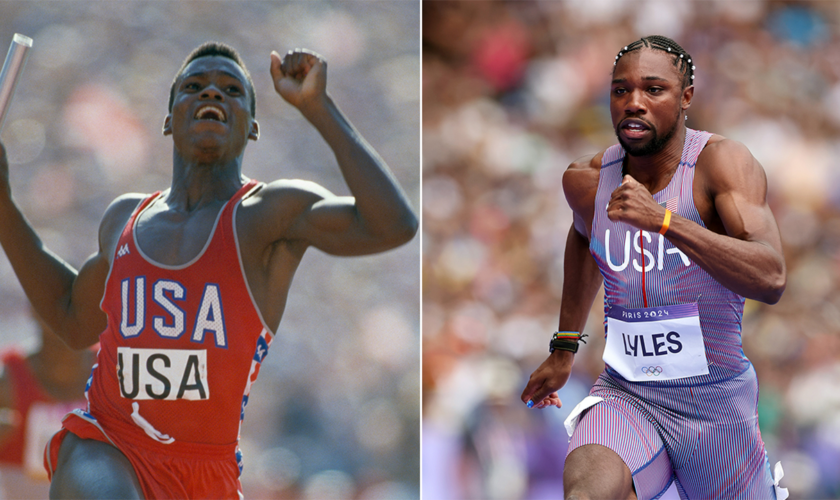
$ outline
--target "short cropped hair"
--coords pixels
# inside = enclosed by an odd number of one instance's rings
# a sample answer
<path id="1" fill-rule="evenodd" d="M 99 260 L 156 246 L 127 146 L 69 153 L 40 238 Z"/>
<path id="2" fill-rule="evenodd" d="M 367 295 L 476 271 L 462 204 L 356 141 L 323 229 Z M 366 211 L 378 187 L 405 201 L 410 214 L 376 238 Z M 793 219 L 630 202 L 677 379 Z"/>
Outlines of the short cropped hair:
<path id="1" fill-rule="evenodd" d="M 622 56 L 628 53 L 645 47 L 659 50 L 665 52 L 674 57 L 673 64 L 682 76 L 682 87 L 683 89 L 693 84 L 695 66 L 690 55 L 678 44 L 673 40 L 667 37 L 659 35 L 652 35 L 640 39 L 631 43 L 623 48 L 618 54 L 615 59 L 614 66 Z"/>
<path id="2" fill-rule="evenodd" d="M 208 41 L 195 48 L 186 58 L 174 78 L 171 85 L 168 109 L 171 113 L 174 101 L 176 86 L 186 67 L 194 60 L 202 57 L 215 56 L 219 56 L 227 58 L 235 62 L 242 70 L 246 77 L 248 90 L 250 98 L 250 110 L 252 118 L 255 117 L 256 103 L 256 97 L 253 82 L 251 76 L 239 54 L 233 47 L 221 42 Z"/>

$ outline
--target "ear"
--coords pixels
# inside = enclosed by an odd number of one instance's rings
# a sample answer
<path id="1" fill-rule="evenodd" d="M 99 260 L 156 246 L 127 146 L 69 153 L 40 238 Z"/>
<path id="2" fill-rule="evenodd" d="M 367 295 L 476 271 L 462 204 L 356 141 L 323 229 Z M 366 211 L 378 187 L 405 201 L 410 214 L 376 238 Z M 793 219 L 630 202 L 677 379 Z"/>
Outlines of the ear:
<path id="1" fill-rule="evenodd" d="M 171 129 L 172 121 L 172 116 L 173 115 L 169 114 L 165 117 L 163 125 L 162 132 L 164 136 L 171 135 L 172 133 L 172 127 Z"/>
<path id="2" fill-rule="evenodd" d="M 694 92 L 694 86 L 690 85 L 683 90 L 682 94 L 681 107 L 683 111 L 687 110 L 690 107 Z"/>
<path id="3" fill-rule="evenodd" d="M 252 120 L 251 124 L 251 128 L 249 132 L 248 139 L 255 141 L 259 139 L 260 134 L 259 129 L 259 125 L 257 121 L 258 120 Z"/>

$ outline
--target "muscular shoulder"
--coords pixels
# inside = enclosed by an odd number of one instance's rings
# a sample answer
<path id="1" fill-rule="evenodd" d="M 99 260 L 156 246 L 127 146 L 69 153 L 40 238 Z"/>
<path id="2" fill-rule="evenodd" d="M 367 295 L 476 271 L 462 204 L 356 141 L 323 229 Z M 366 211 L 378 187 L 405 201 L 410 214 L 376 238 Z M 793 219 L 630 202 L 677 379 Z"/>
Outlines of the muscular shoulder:
<path id="1" fill-rule="evenodd" d="M 279 210 L 287 214 L 296 214 L 315 203 L 332 195 L 329 191 L 315 182 L 297 179 L 280 179 L 267 184 L 252 196 L 242 202 L 242 206 L 252 212 L 268 210 L 277 215 Z"/>
<path id="2" fill-rule="evenodd" d="M 591 211 L 591 208 L 594 203 L 598 185 L 603 152 L 583 157 L 576 160 L 570 164 L 563 176 L 563 184 L 564 192 L 568 202 L 573 210 L 578 213 L 587 209 Z"/>
<path id="3" fill-rule="evenodd" d="M 110 255 L 115 247 L 121 233 L 133 211 L 142 200 L 149 196 L 148 194 L 133 193 L 129 193 L 120 196 L 113 201 L 107 208 L 101 220 L 99 231 L 99 237 L 101 250 L 105 251 L 105 255 Z"/>
<path id="4" fill-rule="evenodd" d="M 279 179 L 268 184 L 256 194 L 263 198 L 286 203 L 297 203 L 310 201 L 314 199 L 321 199 L 332 194 L 324 187 L 314 182 L 300 179 Z"/>
<path id="5" fill-rule="evenodd" d="M 740 142 L 720 135 L 714 134 L 710 138 L 698 158 L 698 163 L 715 164 L 735 160 L 741 160 L 752 159 L 752 155 L 746 146 Z"/>
<path id="6" fill-rule="evenodd" d="M 307 210 L 322 200 L 335 197 L 330 191 L 315 182 L 297 179 L 280 179 L 267 184 L 242 202 L 241 209 L 237 217 L 237 225 L 247 234 L 271 235 L 271 240 L 283 239 L 287 228 Z"/>
<path id="7" fill-rule="evenodd" d="M 763 168 L 743 143 L 717 135 L 713 135 L 699 156 L 696 167 L 695 179 L 701 182 L 710 195 L 735 190 L 739 191 L 749 189 L 754 189 L 757 185 L 766 188 L 766 176 Z"/>

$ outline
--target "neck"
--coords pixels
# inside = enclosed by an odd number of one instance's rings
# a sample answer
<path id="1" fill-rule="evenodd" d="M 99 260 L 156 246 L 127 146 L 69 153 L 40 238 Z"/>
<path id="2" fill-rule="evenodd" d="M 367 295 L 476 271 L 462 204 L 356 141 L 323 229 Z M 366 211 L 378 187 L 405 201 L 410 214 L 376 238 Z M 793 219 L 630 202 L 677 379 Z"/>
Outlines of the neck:
<path id="1" fill-rule="evenodd" d="M 242 155 L 225 162 L 205 162 L 198 160 L 189 160 L 180 155 L 176 149 L 173 155 L 173 175 L 170 190 L 166 197 L 167 203 L 171 206 L 188 212 L 218 201 L 228 201 L 245 182 L 241 174 L 241 165 Z"/>
<path id="2" fill-rule="evenodd" d="M 624 155 L 624 174 L 628 174 L 647 188 L 651 193 L 655 193 L 666 187 L 677 168 L 681 159 L 686 135 L 686 126 L 681 126 L 667 144 L 660 150 L 649 155 L 641 156 Z"/>

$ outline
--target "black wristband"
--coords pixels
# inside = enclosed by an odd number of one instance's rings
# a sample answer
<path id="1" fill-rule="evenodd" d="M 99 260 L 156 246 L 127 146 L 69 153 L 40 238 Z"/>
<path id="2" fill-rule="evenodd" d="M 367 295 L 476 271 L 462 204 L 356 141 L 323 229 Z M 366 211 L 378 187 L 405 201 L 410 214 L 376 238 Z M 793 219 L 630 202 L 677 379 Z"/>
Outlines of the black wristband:
<path id="1" fill-rule="evenodd" d="M 578 351 L 579 344 L 576 342 L 569 341 L 557 339 L 553 339 L 550 341 L 549 350 L 552 354 L 555 350 L 563 350 L 575 353 Z"/>

